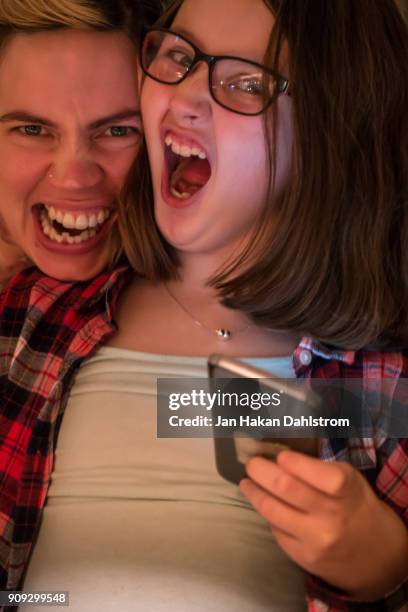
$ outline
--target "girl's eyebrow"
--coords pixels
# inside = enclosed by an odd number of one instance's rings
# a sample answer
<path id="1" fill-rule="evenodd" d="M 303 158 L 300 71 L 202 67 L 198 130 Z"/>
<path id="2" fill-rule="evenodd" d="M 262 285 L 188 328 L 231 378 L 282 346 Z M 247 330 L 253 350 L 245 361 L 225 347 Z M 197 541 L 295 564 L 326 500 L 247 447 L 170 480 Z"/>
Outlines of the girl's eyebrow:
<path id="1" fill-rule="evenodd" d="M 184 37 L 189 41 L 195 44 L 199 47 L 200 46 L 197 41 L 194 35 L 189 31 L 177 26 L 173 26 L 169 27 L 170 31 L 177 35 L 183 36 Z"/>
<path id="2" fill-rule="evenodd" d="M 115 122 L 120 121 L 134 119 L 140 119 L 141 115 L 140 110 L 135 108 L 136 109 L 126 109 L 117 113 L 104 117 L 93 122 L 88 126 L 92 129 L 95 129 L 101 127 L 106 124 Z"/>
<path id="3" fill-rule="evenodd" d="M 0 122 L 17 121 L 25 122 L 33 124 L 40 124 L 49 127 L 57 127 L 56 123 L 48 119 L 39 116 L 33 115 L 25 111 L 13 111 L 0 116 Z M 108 116 L 103 117 L 92 122 L 89 126 L 90 129 L 96 129 L 109 123 L 132 119 L 140 119 L 140 110 L 135 108 L 128 108 Z"/>
<path id="4" fill-rule="evenodd" d="M 215 54 L 209 53 L 208 54 L 216 57 L 218 56 L 222 57 L 223 56 L 235 57 L 238 59 L 243 59 L 244 61 L 253 62 L 259 63 L 259 59 L 256 59 L 256 55 L 255 51 L 250 50 L 243 56 L 235 52 L 231 52 L 219 54 Z M 168 29 L 173 33 L 185 37 L 187 40 L 195 45 L 203 52 L 202 46 L 198 42 L 195 37 L 192 33 L 180 27 L 176 26 L 172 26 Z"/>
<path id="5" fill-rule="evenodd" d="M 185 30 L 182 28 L 176 26 L 174 27 L 169 27 L 170 31 L 175 32 L 173 33 L 179 34 L 188 38 L 191 36 L 191 33 L 186 30 Z"/>
<path id="6" fill-rule="evenodd" d="M 31 114 L 25 111 L 14 111 L 5 114 L 0 117 L 0 122 L 16 121 L 20 121 L 35 124 L 40 124 L 45 125 L 51 127 L 55 127 L 55 123 L 47 119 L 37 116 Z"/>

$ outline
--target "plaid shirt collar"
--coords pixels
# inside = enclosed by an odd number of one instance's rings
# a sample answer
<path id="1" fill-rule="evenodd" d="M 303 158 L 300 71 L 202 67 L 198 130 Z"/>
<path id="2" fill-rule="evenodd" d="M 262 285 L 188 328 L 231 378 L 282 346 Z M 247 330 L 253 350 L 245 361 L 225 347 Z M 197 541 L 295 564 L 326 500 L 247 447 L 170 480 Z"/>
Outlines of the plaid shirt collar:
<path id="1" fill-rule="evenodd" d="M 298 347 L 304 350 L 308 350 L 315 356 L 328 360 L 333 360 L 340 361 L 348 365 L 352 365 L 355 361 L 356 355 L 356 351 L 348 350 L 340 350 L 342 349 L 327 346 L 317 341 L 305 336 L 300 340 Z"/>

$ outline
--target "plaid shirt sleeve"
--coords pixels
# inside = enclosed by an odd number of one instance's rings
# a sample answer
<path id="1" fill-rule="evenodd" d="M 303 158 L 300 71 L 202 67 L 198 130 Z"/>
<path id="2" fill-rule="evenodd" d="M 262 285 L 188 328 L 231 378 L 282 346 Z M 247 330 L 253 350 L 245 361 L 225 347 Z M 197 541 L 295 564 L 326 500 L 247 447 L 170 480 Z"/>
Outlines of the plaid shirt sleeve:
<path id="1" fill-rule="evenodd" d="M 328 461 L 348 461 L 360 470 L 372 484 L 377 495 L 397 513 L 408 528 L 408 438 L 392 439 L 380 437 L 348 440 L 344 439 L 325 440 L 322 450 L 322 459 Z M 297 350 L 301 352 L 307 350 L 315 357 L 316 365 L 308 372 L 301 362 L 295 350 L 294 364 L 297 375 L 321 378 L 359 377 L 367 394 L 380 400 L 377 385 L 380 379 L 382 392 L 387 394 L 390 400 L 397 393 L 398 383 L 408 378 L 408 354 L 404 352 L 385 352 L 365 351 L 342 353 L 324 351 L 315 343 L 308 339 L 304 339 Z M 354 600 L 317 577 L 311 575 L 307 577 L 308 612 L 396 612 L 401 610 L 408 611 L 408 567 L 405 581 L 381 599 L 373 602 L 362 602 Z M 404 396 L 404 406 L 408 407 Z"/>
<path id="2" fill-rule="evenodd" d="M 0 297 L 0 590 L 19 590 L 39 522 L 52 470 L 55 434 L 65 396 L 75 369 L 114 329 L 111 319 L 111 308 L 124 282 L 126 268 L 118 268 L 115 272 L 103 274 L 87 283 L 64 283 L 45 276 L 35 269 L 24 271 L 11 282 Z"/>

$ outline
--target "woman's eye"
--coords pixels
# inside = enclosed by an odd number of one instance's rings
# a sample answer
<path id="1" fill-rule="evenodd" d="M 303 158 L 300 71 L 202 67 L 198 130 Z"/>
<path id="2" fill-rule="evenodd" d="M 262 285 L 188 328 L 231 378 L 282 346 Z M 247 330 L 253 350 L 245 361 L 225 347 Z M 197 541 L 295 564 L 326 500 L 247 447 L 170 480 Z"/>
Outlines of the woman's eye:
<path id="1" fill-rule="evenodd" d="M 139 133 L 139 129 L 129 126 L 113 126 L 109 128 L 108 129 L 104 135 L 117 138 L 124 137 L 135 134 L 135 133 Z"/>
<path id="2" fill-rule="evenodd" d="M 264 92 L 264 87 L 262 81 L 258 79 L 250 78 L 242 78 L 232 83 L 229 84 L 228 87 L 231 91 L 235 91 L 238 93 L 244 93 L 249 94 L 253 96 L 262 96 Z"/>
<path id="3" fill-rule="evenodd" d="M 27 125 L 21 126 L 17 128 L 20 133 L 26 136 L 39 136 L 46 135 L 42 132 L 44 128 L 42 126 L 33 124 L 34 125 Z"/>
<path id="4" fill-rule="evenodd" d="M 192 63 L 193 59 L 183 51 L 182 50 L 172 49 L 174 50 L 169 50 L 167 54 L 169 58 L 177 64 L 188 68 Z"/>

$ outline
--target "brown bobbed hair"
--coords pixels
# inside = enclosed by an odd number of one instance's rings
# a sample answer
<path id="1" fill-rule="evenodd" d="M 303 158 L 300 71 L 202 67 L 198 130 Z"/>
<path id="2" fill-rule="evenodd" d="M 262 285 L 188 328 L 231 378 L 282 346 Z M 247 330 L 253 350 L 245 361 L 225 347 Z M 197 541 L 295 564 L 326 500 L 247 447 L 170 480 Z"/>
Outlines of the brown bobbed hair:
<path id="1" fill-rule="evenodd" d="M 328 344 L 351 349 L 373 346 L 405 346 L 408 339 L 407 313 L 408 295 L 407 247 L 408 243 L 408 35 L 406 26 L 393 0 L 264 0 L 275 16 L 275 23 L 265 55 L 265 64 L 276 70 L 283 41 L 288 44 L 295 138 L 290 182 L 280 203 L 267 201 L 256 232 L 245 251 L 235 262 L 229 262 L 209 283 L 216 288 L 223 304 L 249 314 L 257 324 L 307 335 Z M 162 237 L 155 223 L 152 188 L 146 150 L 144 145 L 130 177 L 120 211 L 120 228 L 127 256 L 137 272 L 153 280 L 166 280 L 177 277 L 178 261 L 176 252 Z M 275 166 L 274 127 L 279 119 L 275 103 L 264 117 L 271 164 L 270 190 L 272 194 Z M 158 23 L 169 27 L 183 0 L 175 0 Z"/>

